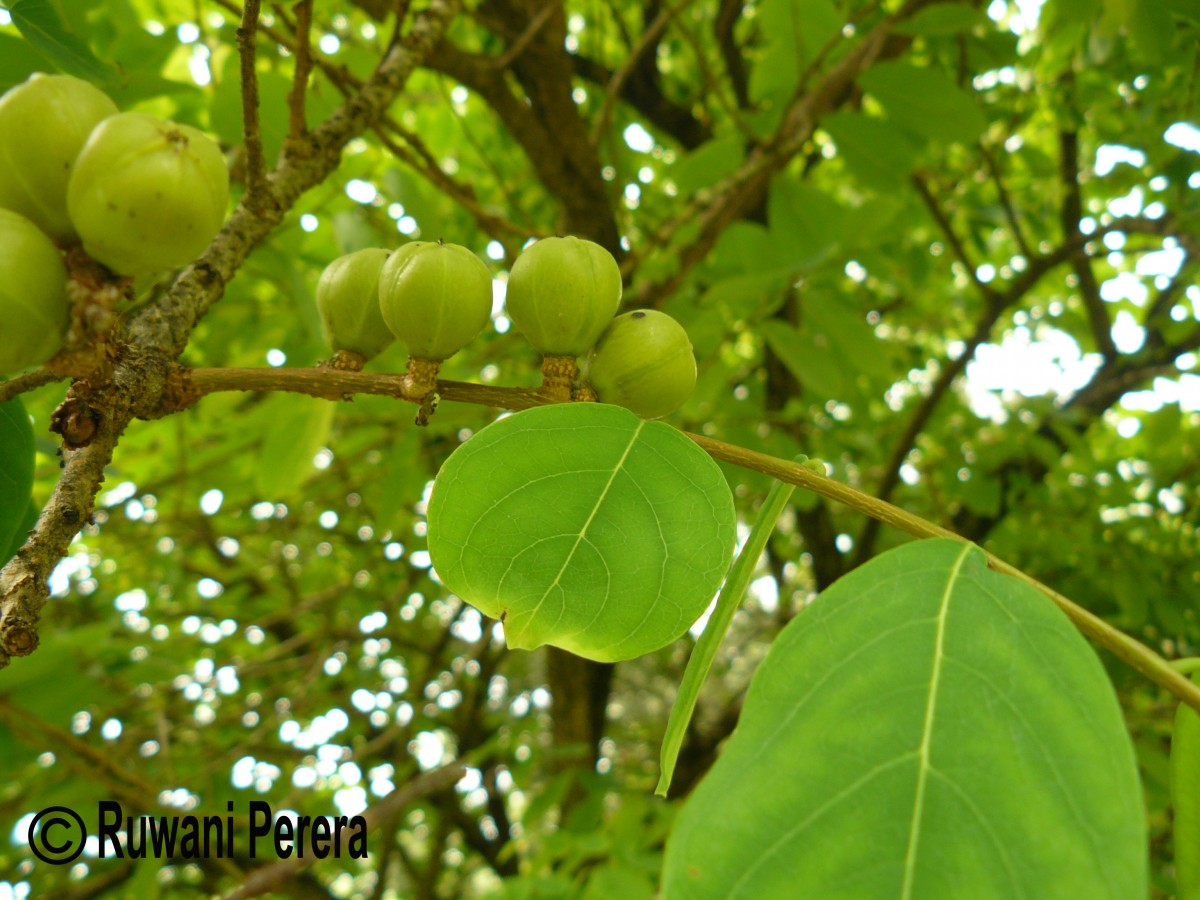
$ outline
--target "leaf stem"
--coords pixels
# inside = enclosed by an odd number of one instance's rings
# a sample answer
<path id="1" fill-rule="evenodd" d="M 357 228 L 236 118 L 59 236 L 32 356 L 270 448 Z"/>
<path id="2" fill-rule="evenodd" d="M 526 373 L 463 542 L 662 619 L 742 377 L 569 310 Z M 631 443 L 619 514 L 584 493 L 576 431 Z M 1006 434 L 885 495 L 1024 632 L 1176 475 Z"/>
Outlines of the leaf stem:
<path id="1" fill-rule="evenodd" d="M 715 606 L 692 652 L 669 717 L 660 752 L 660 778 L 655 793 L 661 796 L 667 795 L 680 749 L 701 689 L 733 617 L 750 582 L 753 572 L 779 517 L 794 491 L 794 485 L 777 480 L 773 484 L 761 507 L 743 548 L 733 563 L 726 580 L 718 595 Z"/>
<path id="2" fill-rule="evenodd" d="M 716 459 L 769 475 L 844 504 L 917 537 L 947 537 L 966 542 L 965 538 L 911 513 L 817 473 L 805 466 L 703 436 L 687 433 L 689 437 Z M 1015 567 L 985 550 L 989 567 L 1019 579 L 1050 598 L 1068 617 L 1083 634 L 1200 713 L 1200 687 L 1185 677 L 1164 658 L 1142 643 L 1112 626 L 1099 617 Z"/>

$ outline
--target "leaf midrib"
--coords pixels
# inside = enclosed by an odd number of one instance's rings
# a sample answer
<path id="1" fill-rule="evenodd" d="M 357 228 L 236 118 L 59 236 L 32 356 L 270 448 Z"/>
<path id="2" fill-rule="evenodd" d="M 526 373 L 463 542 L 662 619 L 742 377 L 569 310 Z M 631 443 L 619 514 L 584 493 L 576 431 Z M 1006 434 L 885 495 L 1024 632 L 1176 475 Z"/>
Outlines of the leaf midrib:
<path id="1" fill-rule="evenodd" d="M 586 521 L 580 529 L 575 541 L 551 583 L 547 587 L 535 607 L 527 613 L 523 613 L 527 622 L 532 622 L 547 598 L 558 584 L 587 535 L 588 531 L 598 512 L 603 505 L 618 475 L 621 471 L 646 422 L 640 420 L 620 458 L 616 463 L 608 480 L 598 496 Z M 520 630 L 523 635 L 528 628 L 528 623 Z"/>
<path id="2" fill-rule="evenodd" d="M 918 765 L 916 792 L 904 867 L 904 880 L 900 896 L 904 900 L 910 900 L 913 892 L 926 786 L 930 770 L 930 753 L 944 653 L 944 643 L 950 600 L 962 566 L 973 548 L 972 544 L 965 544 L 950 573 L 942 596 L 937 618 L 934 652 L 929 694 L 927 701 L 921 743 L 917 751 Z"/>

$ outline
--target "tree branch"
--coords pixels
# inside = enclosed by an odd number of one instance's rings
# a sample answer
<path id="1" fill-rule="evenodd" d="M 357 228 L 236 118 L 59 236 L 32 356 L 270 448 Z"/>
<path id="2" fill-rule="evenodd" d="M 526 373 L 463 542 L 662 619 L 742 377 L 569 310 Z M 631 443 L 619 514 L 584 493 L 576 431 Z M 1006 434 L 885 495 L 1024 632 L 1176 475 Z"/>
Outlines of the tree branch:
<path id="1" fill-rule="evenodd" d="M 266 180 L 266 171 L 259 119 L 259 94 L 256 67 L 256 38 L 261 0 L 244 0 L 241 23 L 236 33 L 239 54 L 245 152 L 246 156 L 246 196 L 244 200 L 252 209 L 260 209 L 269 203 L 269 190 Z"/>
<path id="2" fill-rule="evenodd" d="M 40 368 L 19 375 L 7 381 L 0 381 L 0 403 L 3 403 L 21 394 L 29 392 L 53 382 L 65 380 L 68 376 L 44 368 Z"/>
<path id="3" fill-rule="evenodd" d="M 406 42 L 391 49 L 358 94 L 350 98 L 303 142 L 303 152 L 284 152 L 280 166 L 267 177 L 278 204 L 267 210 L 255 210 L 246 196 L 201 258 L 182 272 L 162 299 L 144 308 L 116 337 L 119 348 L 110 379 L 94 385 L 83 379 L 70 392 L 94 415 L 95 433 L 90 443 L 78 449 L 63 448 L 64 470 L 28 541 L 0 571 L 0 669 L 8 665 L 10 657 L 31 654 L 38 644 L 36 626 L 48 593 L 48 575 L 65 555 L 82 522 L 87 522 L 105 470 L 124 428 L 136 417 L 153 417 L 168 384 L 174 358 L 182 352 L 195 325 L 218 299 L 250 251 L 263 240 L 304 192 L 325 179 L 337 167 L 343 145 L 377 119 L 423 57 L 432 49 L 457 8 L 456 0 L 434 0 L 426 14 L 418 18 Z"/>

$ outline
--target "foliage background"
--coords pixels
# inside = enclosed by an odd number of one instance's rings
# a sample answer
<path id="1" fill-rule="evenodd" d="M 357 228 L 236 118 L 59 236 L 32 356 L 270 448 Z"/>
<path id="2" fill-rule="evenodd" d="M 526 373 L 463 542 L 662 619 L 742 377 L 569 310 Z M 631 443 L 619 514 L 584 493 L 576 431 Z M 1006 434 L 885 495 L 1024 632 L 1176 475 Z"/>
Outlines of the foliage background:
<path id="1" fill-rule="evenodd" d="M 180 361 L 198 367 L 310 365 L 327 355 L 311 296 L 322 267 L 340 253 L 417 238 L 461 242 L 488 259 L 499 282 L 529 236 L 576 232 L 610 247 L 626 269 L 626 306 L 660 306 L 688 326 L 702 371 L 697 393 L 671 421 L 687 429 L 788 458 L 800 451 L 827 461 L 834 477 L 904 506 L 985 546 L 1171 656 L 1191 655 L 1196 641 L 1200 292 L 1195 283 L 1200 139 L 1195 123 L 1199 6 L 1190 0 L 1005 4 L 802 0 L 549 3 L 491 0 L 455 12 L 447 32 L 371 131 L 347 144 L 336 173 L 300 197 L 195 329 Z M 217 893 L 236 890 L 262 861 L 35 864 L 19 834 L 33 809 L 115 796 L 130 809 L 216 811 L 255 796 L 306 814 L 356 813 L 470 753 L 466 775 L 427 783 L 373 827 L 369 862 L 312 864 L 278 889 L 288 896 L 651 896 L 674 804 L 652 800 L 658 741 L 690 641 L 612 668 L 505 650 L 492 624 L 440 588 L 424 551 L 423 501 L 439 464 L 495 411 L 446 402 L 424 430 L 412 426 L 410 406 L 370 395 L 335 404 L 305 396 L 220 393 L 175 416 L 133 424 L 122 437 L 92 517 L 51 579 L 38 652 L 0 673 L 0 821 L 14 829 L 0 844 L 0 891 L 69 896 Z M 207 129 L 223 142 L 239 192 L 245 180 L 235 3 L 129 2 L 13 3 L 0 32 L 0 90 L 56 67 L 95 79 L 118 103 Z M 748 678 L 778 630 L 839 575 L 904 538 L 850 510 L 797 491 L 704 695 L 675 780 L 680 797 L 701 777 L 734 724 Z M 317 125 L 373 70 L 396 27 L 390 3 L 362 0 L 312 9 L 313 70 L 304 108 Z M 1174 703 L 1126 669 L 1110 664 L 1143 766 L 1156 892 L 1171 893 L 1165 740 Z M 256 45 L 266 161 L 286 148 L 299 6 L 264 9 Z M 495 326 L 446 365 L 447 378 L 535 386 L 537 358 L 496 308 Z M 60 470 L 47 424 L 65 391 L 57 382 L 25 395 L 39 439 L 37 503 L 47 502 Z M 55 10 L 80 44 L 55 48 L 18 31 L 11 17 Z M 727 467 L 743 518 L 751 517 L 768 479 Z M 368 371 L 401 371 L 404 353 L 393 347 Z M 147 285 L 133 317 L 166 288 Z"/>

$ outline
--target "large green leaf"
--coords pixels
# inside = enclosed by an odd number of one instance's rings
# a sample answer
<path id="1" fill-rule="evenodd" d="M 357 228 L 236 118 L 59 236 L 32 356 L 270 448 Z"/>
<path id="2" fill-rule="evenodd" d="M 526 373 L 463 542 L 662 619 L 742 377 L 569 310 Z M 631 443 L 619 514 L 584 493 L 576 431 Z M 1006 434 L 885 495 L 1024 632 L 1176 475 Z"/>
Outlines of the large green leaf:
<path id="1" fill-rule="evenodd" d="M 15 398 L 0 405 L 0 555 L 0 566 L 7 562 L 10 554 L 5 553 L 25 520 L 30 505 L 34 470 L 35 454 L 34 438 L 28 415 L 20 398 Z"/>
<path id="2" fill-rule="evenodd" d="M 971 142 L 977 139 L 986 125 L 986 121 L 972 97 L 939 70 L 898 61 L 887 61 L 875 65 L 861 76 L 860 83 L 885 109 L 890 120 L 901 128 L 922 137 L 951 142 Z"/>
<path id="3" fill-rule="evenodd" d="M 756 8 L 760 29 L 765 38 L 761 58 L 753 70 L 750 81 L 750 93 L 753 98 L 781 101 L 794 91 L 800 76 L 815 60 L 825 46 L 836 40 L 844 23 L 844 18 L 829 0 L 766 0 Z"/>
<path id="4" fill-rule="evenodd" d="M 1096 655 L 1060 611 L 1031 587 L 988 570 L 980 550 L 947 538 L 912 543 L 886 553 L 841 579 L 787 626 L 754 676 L 738 726 L 720 758 L 683 808 L 666 851 L 664 898 L 990 898 L 1143 898 L 1147 895 L 1146 832 L 1134 754 L 1116 699 Z"/>
<path id="5" fill-rule="evenodd" d="M 838 154 L 852 174 L 869 186 L 881 191 L 893 192 L 907 183 L 915 166 L 919 149 L 906 134 L 893 125 L 879 118 L 852 111 L 842 111 L 827 117 L 822 124 L 836 142 Z"/>
<path id="6" fill-rule="evenodd" d="M 735 512 L 728 488 L 719 467 L 680 432 L 662 423 L 642 421 L 623 408 L 599 404 L 563 404 L 524 411 L 492 423 L 455 451 L 436 477 L 428 509 L 428 543 L 435 570 L 446 586 L 489 616 L 503 618 L 508 646 L 528 650 L 548 643 L 601 662 L 627 659 L 653 651 L 682 635 L 711 601 L 729 565 L 735 537 Z"/>
<path id="7" fill-rule="evenodd" d="M 1200 897 L 1200 718 L 1194 710 L 1182 703 L 1177 710 L 1171 744 L 1170 767 L 1170 781 L 1174 830 L 1174 858 L 1177 882 L 1176 891 L 1180 900 L 1195 900 Z M 1200 681 L 1200 677 L 1193 675 L 1193 680 Z"/>

